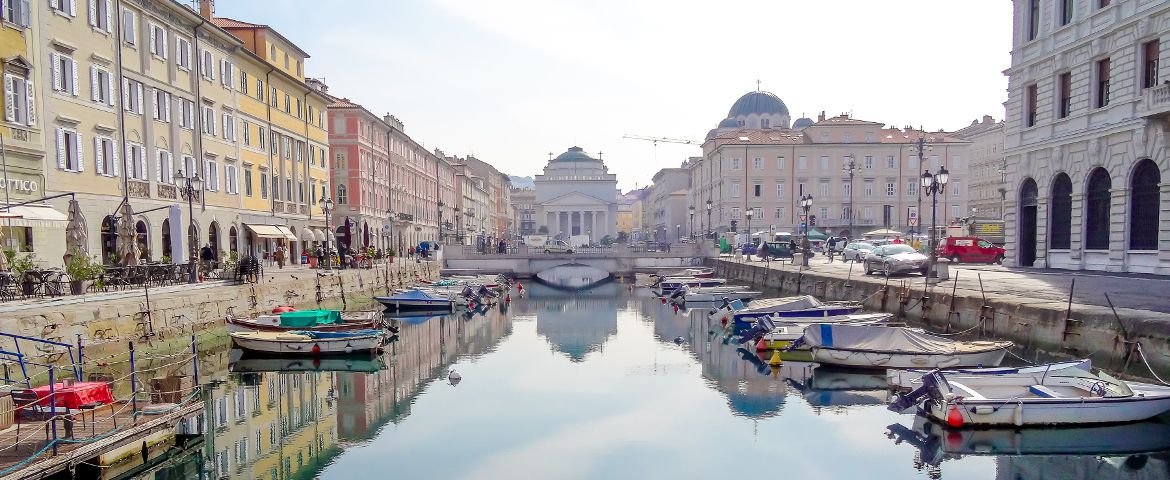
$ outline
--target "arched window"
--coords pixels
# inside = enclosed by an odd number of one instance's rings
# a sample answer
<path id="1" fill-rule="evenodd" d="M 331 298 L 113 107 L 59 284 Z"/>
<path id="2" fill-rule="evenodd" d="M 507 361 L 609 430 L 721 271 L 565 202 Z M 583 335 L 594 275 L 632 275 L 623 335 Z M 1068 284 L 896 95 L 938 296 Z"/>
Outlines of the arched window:
<path id="1" fill-rule="evenodd" d="M 1130 241 L 1129 248 L 1136 250 L 1157 250 L 1158 244 L 1160 194 L 1158 185 L 1160 181 L 1160 173 L 1156 164 L 1151 160 L 1145 159 L 1140 161 L 1133 173 L 1131 181 L 1130 216 Z"/>
<path id="2" fill-rule="evenodd" d="M 148 228 L 145 221 L 139 220 L 136 224 L 136 240 L 137 246 L 140 252 L 140 260 L 150 261 L 152 253 L 149 248 Z"/>
<path id="3" fill-rule="evenodd" d="M 208 242 L 214 255 L 218 260 L 220 253 L 220 246 L 218 242 L 219 233 L 218 228 L 218 223 L 214 221 L 209 225 L 208 234 Z"/>
<path id="4" fill-rule="evenodd" d="M 113 263 L 117 263 L 117 261 L 110 262 L 111 256 L 116 254 L 116 240 L 115 223 L 112 216 L 107 216 L 102 220 L 100 233 L 101 237 L 101 258 L 103 262 Z"/>
<path id="5" fill-rule="evenodd" d="M 188 255 L 193 259 L 197 259 L 200 246 L 198 236 L 199 238 L 198 227 L 193 223 L 189 225 L 187 235 L 187 245 Z"/>
<path id="6" fill-rule="evenodd" d="M 238 252 L 238 233 L 237 229 L 234 225 L 229 228 L 229 252 Z"/>
<path id="7" fill-rule="evenodd" d="M 347 203 L 347 188 L 343 185 L 339 185 L 337 188 L 337 203 L 343 205 Z"/>
<path id="8" fill-rule="evenodd" d="M 1085 248 L 1091 250 L 1104 250 L 1109 248 L 1110 194 L 1111 180 L 1107 171 L 1103 168 L 1097 167 L 1089 175 L 1086 194 L 1085 218 L 1084 222 L 1085 234 Z"/>
<path id="9" fill-rule="evenodd" d="M 1064 173 L 1059 173 L 1053 183 L 1051 197 L 1051 213 L 1049 235 L 1050 249 L 1069 249 L 1071 244 L 1072 198 L 1072 185 L 1070 177 Z"/>
<path id="10" fill-rule="evenodd" d="M 171 244 L 170 224 L 169 219 L 164 219 L 161 225 L 161 233 L 160 237 L 162 242 L 162 254 L 164 257 L 173 258 L 173 254 Z"/>

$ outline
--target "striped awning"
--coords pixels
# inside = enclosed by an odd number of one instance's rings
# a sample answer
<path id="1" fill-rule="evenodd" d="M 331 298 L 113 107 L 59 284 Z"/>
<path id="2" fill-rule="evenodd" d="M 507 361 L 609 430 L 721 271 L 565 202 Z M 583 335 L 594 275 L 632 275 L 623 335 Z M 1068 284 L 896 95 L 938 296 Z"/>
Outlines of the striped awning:
<path id="1" fill-rule="evenodd" d="M 297 237 L 286 227 L 278 225 L 248 224 L 244 225 L 259 238 L 265 238 L 297 240 Z"/>
<path id="2" fill-rule="evenodd" d="M 29 204 L 9 207 L 0 207 L 0 227 L 9 225 L 23 227 L 67 228 L 68 222 L 68 216 L 50 206 L 41 204 Z"/>

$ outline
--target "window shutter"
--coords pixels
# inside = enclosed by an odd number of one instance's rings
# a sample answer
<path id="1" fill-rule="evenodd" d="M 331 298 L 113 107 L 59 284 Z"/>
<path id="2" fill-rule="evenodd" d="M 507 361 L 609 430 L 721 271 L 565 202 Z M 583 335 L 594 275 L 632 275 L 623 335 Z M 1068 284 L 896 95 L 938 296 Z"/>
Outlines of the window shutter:
<path id="1" fill-rule="evenodd" d="M 89 25 L 93 26 L 97 26 L 97 0 L 89 0 Z"/>
<path id="2" fill-rule="evenodd" d="M 108 105 L 113 106 L 115 102 L 113 97 L 112 74 L 110 74 L 105 76 L 105 88 L 107 92 L 107 96 L 106 101 Z"/>
<path id="3" fill-rule="evenodd" d="M 110 152 L 112 157 L 110 160 L 110 164 L 112 165 L 112 175 L 116 177 L 120 176 L 120 171 L 121 167 L 119 164 L 119 159 L 117 155 L 117 148 L 112 145 Z"/>
<path id="4" fill-rule="evenodd" d="M 152 23 L 149 27 L 149 49 L 150 53 L 157 55 L 160 53 L 157 47 L 157 41 L 156 36 L 158 29 Z"/>
<path id="5" fill-rule="evenodd" d="M 156 88 L 152 88 L 153 96 L 153 100 L 155 104 L 152 110 L 152 119 L 158 120 L 160 116 L 160 104 L 159 100 L 160 94 L 159 90 Z"/>
<path id="6" fill-rule="evenodd" d="M 29 0 L 19 0 L 20 10 L 20 17 L 19 22 L 21 26 L 26 27 L 30 26 L 30 14 L 31 8 Z"/>
<path id="7" fill-rule="evenodd" d="M 104 175 L 106 174 L 102 159 L 103 155 L 101 140 L 99 137 L 95 137 L 93 142 L 95 147 L 95 152 L 94 156 L 95 164 L 95 172 L 100 175 Z"/>
<path id="8" fill-rule="evenodd" d="M 124 109 L 128 108 L 130 103 L 129 90 L 129 82 L 127 78 L 123 77 L 122 82 L 122 100 Z"/>
<path id="9" fill-rule="evenodd" d="M 187 105 L 191 106 L 186 110 L 185 116 L 188 128 L 194 129 L 194 109 L 195 107 L 194 102 L 189 101 L 185 101 Z"/>
<path id="10" fill-rule="evenodd" d="M 64 140 L 64 130 L 60 128 L 56 128 L 56 133 L 57 157 L 58 168 L 65 169 L 65 154 L 64 147 L 65 149 Z"/>
<path id="11" fill-rule="evenodd" d="M 100 85 L 99 87 L 100 80 L 98 75 L 98 71 L 96 67 L 91 66 L 91 101 L 98 101 L 99 97 Z"/>
<path id="12" fill-rule="evenodd" d="M 35 100 L 35 86 L 33 81 L 30 79 L 25 81 L 26 98 L 27 100 L 26 104 L 28 121 L 28 126 L 36 126 L 37 122 L 37 112 Z"/>
<path id="13" fill-rule="evenodd" d="M 140 84 L 136 91 L 137 97 L 136 113 L 141 114 L 143 113 L 143 91 L 144 87 Z"/>
<path id="14" fill-rule="evenodd" d="M 83 136 L 79 133 L 75 133 L 76 145 L 76 159 L 77 163 L 76 167 L 78 172 L 83 172 L 85 163 L 84 159 L 83 150 Z"/>
<path id="15" fill-rule="evenodd" d="M 223 139 L 230 139 L 229 124 L 229 116 L 223 115 L 221 119 L 223 134 Z"/>
<path id="16" fill-rule="evenodd" d="M 207 76 L 206 75 L 205 62 L 205 58 L 203 54 L 203 50 L 200 50 L 199 53 L 198 67 L 201 75 Z"/>
<path id="17" fill-rule="evenodd" d="M 211 164 L 205 160 L 204 163 L 204 185 L 206 190 L 215 190 L 212 188 L 210 175 L 211 169 Z"/>
<path id="18" fill-rule="evenodd" d="M 78 93 L 78 85 L 77 64 L 70 57 L 69 61 L 71 77 L 72 82 L 70 85 L 70 93 L 75 97 Z"/>
<path id="19" fill-rule="evenodd" d="M 112 5 L 107 1 L 105 12 L 105 21 L 106 19 L 105 26 L 105 30 L 108 32 L 112 31 L 112 12 L 114 9 Z"/>
<path id="20" fill-rule="evenodd" d="M 6 121 L 15 121 L 15 105 L 16 101 L 15 82 L 15 77 L 11 75 L 4 75 L 3 79 L 4 97 L 4 117 Z"/>
<path id="21" fill-rule="evenodd" d="M 161 45 L 162 49 L 161 55 L 164 59 L 168 57 L 168 49 L 169 41 L 167 32 L 164 28 L 162 31 L 161 29 L 162 39 Z"/>
<path id="22" fill-rule="evenodd" d="M 65 90 L 62 88 L 58 88 L 63 86 L 63 82 L 61 80 L 61 75 L 62 73 L 60 69 L 59 55 L 55 53 L 50 53 L 50 54 L 52 85 L 54 89 Z"/>
<path id="23" fill-rule="evenodd" d="M 69 10 L 68 14 L 71 16 L 75 16 L 76 14 L 76 9 L 75 0 L 69 0 Z"/>
<path id="24" fill-rule="evenodd" d="M 138 178 L 142 180 L 147 180 L 149 177 L 147 169 L 147 162 L 145 158 L 145 154 L 144 147 L 140 147 L 133 151 L 137 152 L 136 160 L 138 163 Z"/>

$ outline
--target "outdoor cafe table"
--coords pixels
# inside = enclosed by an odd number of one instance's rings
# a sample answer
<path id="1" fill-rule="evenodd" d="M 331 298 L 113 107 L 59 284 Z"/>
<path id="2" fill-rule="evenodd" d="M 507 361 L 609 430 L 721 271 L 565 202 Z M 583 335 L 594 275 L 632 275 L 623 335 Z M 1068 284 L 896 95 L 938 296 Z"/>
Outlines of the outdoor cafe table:
<path id="1" fill-rule="evenodd" d="M 109 404 L 113 402 L 112 392 L 109 384 L 105 382 L 93 381 L 95 382 L 77 382 L 68 386 L 58 382 L 55 386 L 55 404 L 59 407 L 63 407 L 76 410 L 83 405 L 98 402 L 102 404 Z M 35 404 L 43 406 L 50 406 L 50 388 L 48 384 L 31 389 L 36 393 L 38 400 Z"/>

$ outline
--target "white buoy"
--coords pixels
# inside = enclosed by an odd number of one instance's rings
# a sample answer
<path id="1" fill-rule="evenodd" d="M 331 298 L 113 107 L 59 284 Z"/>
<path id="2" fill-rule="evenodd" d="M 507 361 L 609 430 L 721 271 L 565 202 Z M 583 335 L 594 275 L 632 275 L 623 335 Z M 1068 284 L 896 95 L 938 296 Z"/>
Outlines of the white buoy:
<path id="1" fill-rule="evenodd" d="M 452 385 L 457 385 L 461 380 L 461 375 L 453 369 L 449 371 L 448 381 Z"/>

